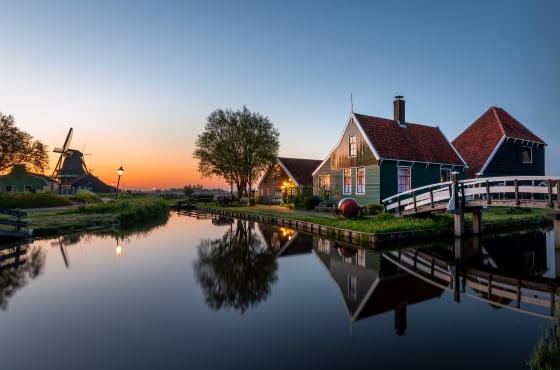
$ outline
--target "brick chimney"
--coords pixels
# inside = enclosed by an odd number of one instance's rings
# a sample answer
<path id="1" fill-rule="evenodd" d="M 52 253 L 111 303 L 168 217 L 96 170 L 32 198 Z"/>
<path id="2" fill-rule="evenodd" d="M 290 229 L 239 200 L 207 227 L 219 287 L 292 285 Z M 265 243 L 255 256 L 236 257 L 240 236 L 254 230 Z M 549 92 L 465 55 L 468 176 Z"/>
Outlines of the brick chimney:
<path id="1" fill-rule="evenodd" d="M 399 96 L 395 96 L 395 99 L 393 103 L 394 107 L 394 119 L 398 124 L 402 126 L 406 125 L 405 116 L 405 105 L 404 96 L 397 95 Z"/>

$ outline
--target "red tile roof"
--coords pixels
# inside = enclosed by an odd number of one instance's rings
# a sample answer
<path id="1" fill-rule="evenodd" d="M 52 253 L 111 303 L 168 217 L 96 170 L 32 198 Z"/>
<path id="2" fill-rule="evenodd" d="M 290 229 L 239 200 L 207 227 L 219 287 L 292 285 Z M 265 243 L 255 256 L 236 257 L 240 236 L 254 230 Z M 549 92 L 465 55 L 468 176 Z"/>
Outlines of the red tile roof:
<path id="1" fill-rule="evenodd" d="M 407 122 L 404 126 L 399 125 L 395 120 L 387 119 L 359 114 L 354 114 L 380 158 L 428 163 L 434 163 L 461 166 L 465 165 L 461 158 L 454 149 L 438 127 L 434 127 L 416 124 Z"/>
<path id="2" fill-rule="evenodd" d="M 490 157 L 503 137 L 525 140 L 538 143 L 545 143 L 503 109 L 498 107 L 491 107 L 476 120 L 456 138 L 451 142 L 469 165 L 466 174 L 468 178 L 475 177 L 481 170 Z"/>
<path id="3" fill-rule="evenodd" d="M 294 158 L 278 157 L 278 160 L 288 173 L 293 179 L 297 185 L 313 185 L 313 179 L 312 174 L 315 169 L 321 164 L 322 160 L 304 159 Z"/>

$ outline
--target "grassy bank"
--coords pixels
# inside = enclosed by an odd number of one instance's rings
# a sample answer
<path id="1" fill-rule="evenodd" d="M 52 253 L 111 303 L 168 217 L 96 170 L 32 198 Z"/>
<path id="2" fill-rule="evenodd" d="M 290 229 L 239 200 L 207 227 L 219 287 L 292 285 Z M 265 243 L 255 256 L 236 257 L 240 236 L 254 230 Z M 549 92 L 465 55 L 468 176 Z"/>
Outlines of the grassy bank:
<path id="1" fill-rule="evenodd" d="M 212 207 L 252 214 L 304 221 L 332 227 L 348 229 L 362 232 L 375 233 L 402 232 L 424 230 L 452 230 L 454 222 L 453 216 L 448 214 L 434 214 L 426 218 L 398 217 L 391 214 L 383 213 L 373 216 L 366 216 L 347 219 L 342 217 L 338 218 L 326 217 L 318 212 L 302 212 L 262 207 L 218 207 L 212 204 L 205 204 L 204 207 Z M 501 224 L 505 229 L 508 223 L 523 221 L 531 225 L 548 223 L 547 216 L 554 210 L 540 209 L 524 209 L 492 208 L 482 213 L 483 224 L 489 225 Z M 465 224 L 469 227 L 472 223 L 472 214 L 465 213 Z"/>
<path id="2" fill-rule="evenodd" d="M 170 206 L 168 202 L 156 197 L 123 197 L 118 200 L 100 201 L 92 201 L 80 203 L 75 207 L 57 210 L 46 210 L 28 211 L 27 223 L 29 229 L 33 229 L 33 236 L 51 236 L 79 232 L 96 228 L 102 228 L 133 224 L 155 222 L 160 223 L 168 218 Z"/>

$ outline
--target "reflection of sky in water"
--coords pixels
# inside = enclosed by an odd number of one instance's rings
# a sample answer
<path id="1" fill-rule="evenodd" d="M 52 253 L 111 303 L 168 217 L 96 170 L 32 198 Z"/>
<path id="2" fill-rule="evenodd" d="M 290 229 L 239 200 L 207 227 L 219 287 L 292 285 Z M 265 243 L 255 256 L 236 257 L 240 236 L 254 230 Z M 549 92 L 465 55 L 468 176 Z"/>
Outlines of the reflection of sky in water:
<path id="1" fill-rule="evenodd" d="M 285 256 L 278 259 L 277 279 L 263 302 L 241 314 L 233 309 L 209 310 L 193 269 L 201 239 L 220 239 L 231 226 L 214 226 L 210 220 L 198 220 L 184 216 L 172 216 L 166 226 L 154 230 L 147 236 L 131 236 L 118 241 L 123 250 L 119 258 L 116 253 L 117 242 L 115 238 L 87 236 L 65 247 L 69 265 L 67 269 L 56 240 L 37 240 L 31 246 L 40 246 L 47 256 L 41 276 L 29 281 L 9 298 L 7 309 L 0 313 L 0 344 L 3 354 L 0 367 L 8 369 L 89 369 L 129 368 L 139 369 L 190 368 L 194 369 L 251 368 L 318 368 L 325 369 L 355 366 L 378 368 L 447 368 L 456 366 L 457 359 L 464 368 L 522 368 L 534 345 L 548 325 L 548 321 L 504 309 L 496 309 L 483 302 L 465 298 L 459 303 L 454 302 L 452 293 L 446 291 L 439 297 L 408 306 L 406 335 L 395 335 L 395 314 L 392 310 L 351 323 L 339 288 L 316 252 Z M 549 232 L 547 246 L 550 270 L 547 275 L 554 274 L 554 245 Z"/>

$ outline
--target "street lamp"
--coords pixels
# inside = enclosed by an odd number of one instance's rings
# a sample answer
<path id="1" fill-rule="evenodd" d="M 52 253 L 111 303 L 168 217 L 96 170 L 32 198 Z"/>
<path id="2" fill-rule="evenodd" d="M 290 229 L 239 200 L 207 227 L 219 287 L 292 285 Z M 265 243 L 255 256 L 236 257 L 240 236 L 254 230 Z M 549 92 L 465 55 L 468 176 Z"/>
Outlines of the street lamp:
<path id="1" fill-rule="evenodd" d="M 120 168 L 117 170 L 118 176 L 117 184 L 115 194 L 115 200 L 117 200 L 119 187 L 120 179 L 123 173 L 124 173 L 124 170 L 121 165 Z"/>

